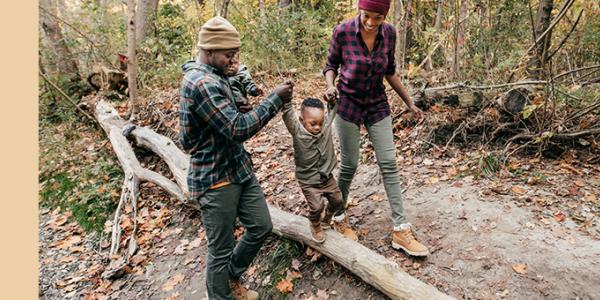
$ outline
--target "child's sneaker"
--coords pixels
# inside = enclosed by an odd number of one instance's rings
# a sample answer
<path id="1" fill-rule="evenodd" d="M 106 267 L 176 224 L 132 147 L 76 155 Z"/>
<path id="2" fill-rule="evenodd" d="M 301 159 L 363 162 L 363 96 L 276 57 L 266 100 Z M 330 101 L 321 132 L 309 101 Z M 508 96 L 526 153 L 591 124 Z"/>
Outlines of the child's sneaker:
<path id="1" fill-rule="evenodd" d="M 318 222 L 310 222 L 310 228 L 312 236 L 312 240 L 318 243 L 323 243 L 325 240 L 325 235 L 323 230 L 321 226 L 321 221 L 316 221 Z"/>
<path id="2" fill-rule="evenodd" d="M 344 213 L 343 215 L 333 217 L 333 226 L 336 231 L 353 240 L 356 241 L 358 240 L 358 237 L 354 231 L 349 225 L 347 217 L 346 217 Z"/>
<path id="3" fill-rule="evenodd" d="M 403 249 L 407 254 L 414 256 L 427 256 L 429 253 L 428 248 L 421 243 L 415 238 L 413 230 L 411 224 L 402 224 L 398 230 L 394 230 L 392 237 L 392 247 L 397 250 Z"/>

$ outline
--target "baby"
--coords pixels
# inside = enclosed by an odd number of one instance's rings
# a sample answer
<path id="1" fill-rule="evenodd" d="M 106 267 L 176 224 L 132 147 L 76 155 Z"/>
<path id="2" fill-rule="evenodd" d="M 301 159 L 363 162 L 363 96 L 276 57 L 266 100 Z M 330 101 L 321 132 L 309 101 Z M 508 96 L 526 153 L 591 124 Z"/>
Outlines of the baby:
<path id="1" fill-rule="evenodd" d="M 256 85 L 251 76 L 246 66 L 244 65 L 234 64 L 226 71 L 225 75 L 229 77 L 228 78 L 235 100 L 237 106 L 240 112 L 244 113 L 252 109 L 252 107 L 247 98 L 248 95 L 253 96 L 260 96 L 264 94 L 263 90 Z"/>

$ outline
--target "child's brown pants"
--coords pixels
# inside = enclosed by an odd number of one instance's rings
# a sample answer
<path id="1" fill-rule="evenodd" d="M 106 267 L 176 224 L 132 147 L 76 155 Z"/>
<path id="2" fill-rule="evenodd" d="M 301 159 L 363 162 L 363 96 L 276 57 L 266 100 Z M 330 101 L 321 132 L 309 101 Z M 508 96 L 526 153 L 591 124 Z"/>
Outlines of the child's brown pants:
<path id="1" fill-rule="evenodd" d="M 343 204 L 342 199 L 341 192 L 336 181 L 332 175 L 325 182 L 315 185 L 310 185 L 299 183 L 302 191 L 309 205 L 309 215 L 308 217 L 311 222 L 316 222 L 320 221 L 321 214 L 324 208 L 324 202 L 321 197 L 325 197 L 328 201 L 327 210 L 328 208 L 329 213 L 334 213 L 341 209 Z"/>

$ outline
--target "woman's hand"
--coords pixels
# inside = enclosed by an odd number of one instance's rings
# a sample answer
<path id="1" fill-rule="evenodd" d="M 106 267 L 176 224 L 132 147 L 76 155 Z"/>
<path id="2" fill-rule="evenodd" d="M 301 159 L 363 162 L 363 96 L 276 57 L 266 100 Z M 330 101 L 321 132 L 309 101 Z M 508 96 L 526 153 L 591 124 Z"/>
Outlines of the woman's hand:
<path id="1" fill-rule="evenodd" d="M 424 116 L 422 110 L 417 107 L 414 104 L 410 106 L 409 109 L 415 118 L 420 122 L 424 119 Z"/>
<path id="2" fill-rule="evenodd" d="M 338 92 L 336 88 L 334 87 L 330 87 L 326 89 L 325 94 L 325 99 L 328 103 L 333 104 L 335 104 L 335 101 L 338 97 Z"/>

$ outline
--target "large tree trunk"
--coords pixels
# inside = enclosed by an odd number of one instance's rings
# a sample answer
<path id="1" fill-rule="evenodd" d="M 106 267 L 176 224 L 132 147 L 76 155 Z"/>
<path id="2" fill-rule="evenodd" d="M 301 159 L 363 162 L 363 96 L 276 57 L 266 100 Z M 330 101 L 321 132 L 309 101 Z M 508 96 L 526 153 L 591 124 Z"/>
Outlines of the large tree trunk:
<path id="1" fill-rule="evenodd" d="M 128 57 L 127 61 L 128 83 L 128 89 L 130 100 L 130 119 L 135 119 L 137 111 L 138 102 L 137 81 L 137 67 L 136 44 L 136 39 L 135 8 L 136 7 L 135 0 L 127 0 L 128 16 L 127 30 L 128 44 Z"/>
<path id="2" fill-rule="evenodd" d="M 147 33 L 148 29 L 154 26 L 154 22 L 158 5 L 158 0 L 139 0 L 137 12 L 136 17 L 136 42 L 141 45 Z"/>
<path id="3" fill-rule="evenodd" d="M 80 78 L 79 68 L 75 57 L 70 50 L 67 44 L 58 20 L 58 14 L 57 3 L 52 0 L 41 0 L 39 4 L 41 8 L 40 11 L 40 25 L 44 32 L 48 46 L 54 55 L 53 62 L 60 75 L 67 75 L 76 78 Z"/>
<path id="4" fill-rule="evenodd" d="M 550 30 L 539 43 L 537 43 L 534 49 L 534 54 L 532 55 L 528 64 L 528 68 L 527 72 L 530 78 L 538 79 L 542 77 L 544 68 L 547 62 L 548 53 L 548 49 L 550 45 L 552 32 Z M 539 0 L 537 12 L 534 27 L 535 25 L 534 31 L 536 39 L 549 28 L 551 19 L 551 14 L 553 7 L 553 0 Z"/>
<path id="5" fill-rule="evenodd" d="M 130 191 L 135 191 L 141 180 L 150 181 L 165 189 L 185 204 L 187 199 L 184 195 L 188 190 L 185 178 L 189 162 L 189 156 L 185 154 L 169 139 L 147 128 L 134 128 L 130 130 L 124 130 L 126 124 L 118 115 L 114 108 L 107 102 L 102 100 L 96 105 L 95 114 L 102 127 L 107 133 L 120 162 L 133 183 L 126 181 L 123 186 L 135 205 L 134 196 Z M 440 292 L 434 287 L 422 282 L 400 270 L 397 264 L 356 242 L 346 238 L 334 231 L 326 231 L 327 239 L 323 244 L 318 244 L 312 241 L 307 218 L 285 212 L 273 206 L 269 206 L 274 232 L 284 237 L 299 241 L 312 247 L 339 263 L 368 283 L 393 299 L 454 299 L 449 296 Z M 169 180 L 159 174 L 143 168 L 139 164 L 127 139 L 121 133 L 123 132 L 136 138 L 137 144 L 152 150 L 166 162 L 175 178 L 176 183 Z M 126 264 L 127 258 L 135 249 L 135 239 L 129 236 L 129 251 L 125 251 L 125 259 L 113 261 L 122 270 Z M 112 253 L 119 254 L 118 244 Z M 116 274 L 114 268 L 106 277 Z M 120 238 L 120 233 L 113 232 L 113 236 Z M 114 230 L 121 230 L 116 226 Z"/>

